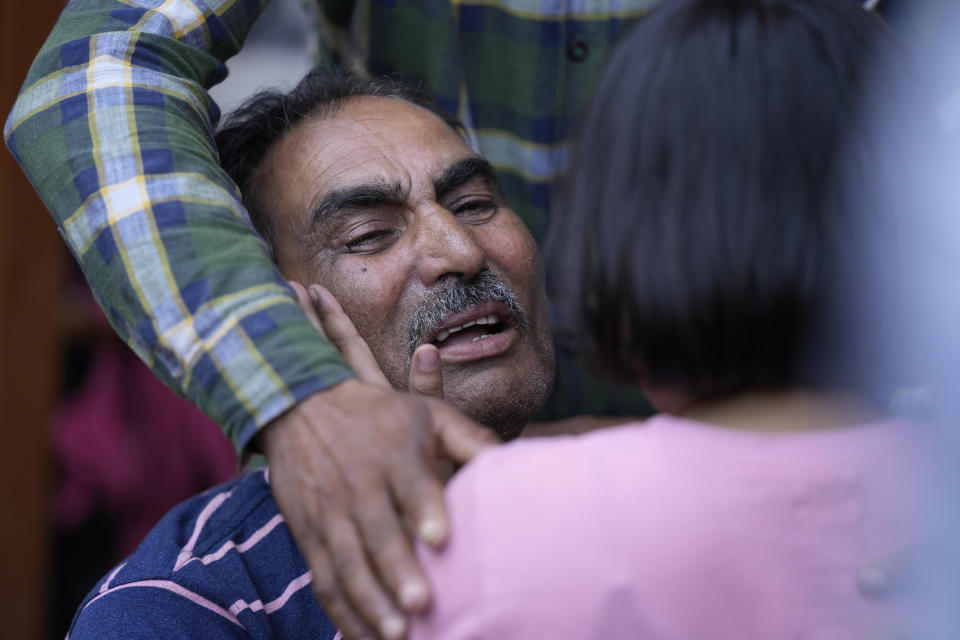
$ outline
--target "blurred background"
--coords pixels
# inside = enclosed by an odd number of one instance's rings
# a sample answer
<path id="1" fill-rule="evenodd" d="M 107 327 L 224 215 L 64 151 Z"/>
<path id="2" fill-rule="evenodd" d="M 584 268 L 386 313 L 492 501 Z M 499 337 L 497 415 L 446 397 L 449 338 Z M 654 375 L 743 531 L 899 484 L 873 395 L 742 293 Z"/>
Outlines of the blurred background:
<path id="1" fill-rule="evenodd" d="M 78 604 L 97 580 L 138 545 L 144 534 L 176 503 L 235 474 L 237 461 L 233 449 L 215 424 L 161 384 L 112 331 L 60 237 L 53 222 L 6 148 L 0 150 L 0 419 L 6 458 L 0 468 L 0 610 L 4 615 L 0 638 L 34 639 L 63 638 Z M 229 62 L 230 77 L 212 92 L 224 114 L 257 89 L 295 84 L 312 65 L 316 37 L 312 35 L 312 22 L 298 0 L 275 0 L 256 26 L 242 52 Z M 62 0 L 0 0 L 0 115 L 7 117 L 31 62 L 66 3 Z"/>

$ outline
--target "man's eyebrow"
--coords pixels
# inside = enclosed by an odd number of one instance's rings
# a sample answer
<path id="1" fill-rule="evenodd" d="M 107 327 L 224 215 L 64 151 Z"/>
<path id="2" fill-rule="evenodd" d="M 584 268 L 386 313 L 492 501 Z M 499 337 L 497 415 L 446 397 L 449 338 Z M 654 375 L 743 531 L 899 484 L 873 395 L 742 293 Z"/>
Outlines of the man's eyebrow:
<path id="1" fill-rule="evenodd" d="M 434 180 L 435 200 L 440 201 L 452 191 L 472 180 L 478 178 L 484 181 L 491 187 L 496 187 L 496 180 L 494 170 L 488 161 L 478 156 L 471 156 L 462 159 L 445 168 Z"/>
<path id="2" fill-rule="evenodd" d="M 398 182 L 376 181 L 333 189 L 324 196 L 313 210 L 311 218 L 311 229 L 314 230 L 332 216 L 341 212 L 384 205 L 402 205 L 405 200 L 405 194 L 402 185 Z"/>

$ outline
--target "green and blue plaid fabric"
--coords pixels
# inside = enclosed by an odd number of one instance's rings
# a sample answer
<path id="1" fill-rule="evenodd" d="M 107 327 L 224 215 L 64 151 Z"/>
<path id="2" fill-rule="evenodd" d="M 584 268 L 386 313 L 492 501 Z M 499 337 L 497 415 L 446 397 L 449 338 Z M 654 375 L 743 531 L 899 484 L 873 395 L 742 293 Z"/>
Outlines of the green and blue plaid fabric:
<path id="1" fill-rule="evenodd" d="M 241 451 L 262 426 L 304 397 L 353 375 L 333 347 L 321 339 L 303 316 L 260 240 L 252 231 L 234 185 L 218 166 L 211 134 L 221 114 L 205 90 L 225 77 L 224 60 L 235 54 L 268 0 L 72 0 L 35 61 L 4 130 L 6 141 L 52 214 L 115 329 L 166 383 L 193 401 L 222 426 Z M 539 238 L 544 233 L 552 180 L 563 165 L 576 115 L 589 97 L 592 85 L 616 36 L 653 3 L 648 0 L 339 0 L 322 9 L 324 51 L 353 64 L 423 82 L 444 108 L 459 115 L 474 132 L 478 148 L 496 165 L 505 196 Z M 558 412 L 636 411 L 643 405 L 611 396 L 604 385 L 590 384 L 571 359 L 556 395 Z"/>
<path id="2" fill-rule="evenodd" d="M 405 80 L 428 87 L 442 109 L 459 116 L 473 134 L 477 149 L 494 164 L 505 197 L 539 239 L 546 229 L 551 183 L 565 164 L 577 117 L 591 96 L 593 86 L 618 35 L 654 6 L 656 0 L 336 0 L 325 3 L 321 18 L 322 54 L 356 69 L 368 69 L 373 73 L 399 73 Z"/>
<path id="3" fill-rule="evenodd" d="M 267 2 L 232 0 L 184 2 L 101 0 L 76 0 L 68 5 L 33 65 L 4 130 L 7 143 L 49 209 L 115 329 L 166 383 L 191 399 L 222 426 L 241 449 L 261 427 L 304 396 L 353 375 L 332 346 L 319 340 L 269 258 L 263 241 L 253 234 L 235 187 L 219 168 L 211 134 L 220 113 L 204 90 L 226 75 L 222 61 L 238 51 L 246 32 Z"/>

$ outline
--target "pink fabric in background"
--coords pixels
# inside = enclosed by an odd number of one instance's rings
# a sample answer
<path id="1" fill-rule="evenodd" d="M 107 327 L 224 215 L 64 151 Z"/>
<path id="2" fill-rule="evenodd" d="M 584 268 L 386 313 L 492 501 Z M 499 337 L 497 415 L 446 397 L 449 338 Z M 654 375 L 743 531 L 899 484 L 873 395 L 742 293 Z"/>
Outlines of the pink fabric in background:
<path id="1" fill-rule="evenodd" d="M 81 387 L 64 401 L 54 417 L 53 445 L 59 477 L 54 504 L 54 519 L 58 529 L 68 532 L 80 527 L 96 510 L 102 510 L 116 522 L 118 538 L 117 554 L 122 557 L 131 553 L 154 524 L 174 505 L 200 491 L 230 478 L 236 471 L 236 458 L 233 447 L 216 424 L 185 400 L 166 388 L 142 362 L 120 341 L 111 336 L 100 341 L 93 354 L 90 369 Z"/>

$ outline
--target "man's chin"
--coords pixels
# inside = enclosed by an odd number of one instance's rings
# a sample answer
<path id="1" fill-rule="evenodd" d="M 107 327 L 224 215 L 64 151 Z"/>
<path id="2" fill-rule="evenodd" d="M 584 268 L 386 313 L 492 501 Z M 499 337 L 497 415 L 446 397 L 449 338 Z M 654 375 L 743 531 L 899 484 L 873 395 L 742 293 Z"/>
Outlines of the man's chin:
<path id="1" fill-rule="evenodd" d="M 552 385 L 552 377 L 538 372 L 530 372 L 526 375 L 518 375 L 517 369 L 495 367 L 477 374 L 450 380 L 445 378 L 444 389 L 445 399 L 471 418 L 495 432 L 505 441 L 518 437 L 546 400 Z"/>

